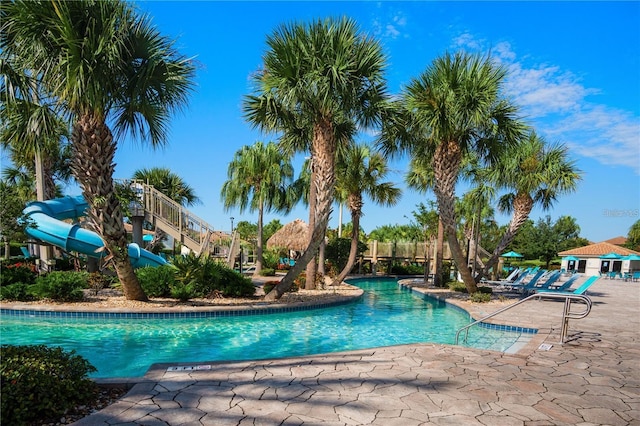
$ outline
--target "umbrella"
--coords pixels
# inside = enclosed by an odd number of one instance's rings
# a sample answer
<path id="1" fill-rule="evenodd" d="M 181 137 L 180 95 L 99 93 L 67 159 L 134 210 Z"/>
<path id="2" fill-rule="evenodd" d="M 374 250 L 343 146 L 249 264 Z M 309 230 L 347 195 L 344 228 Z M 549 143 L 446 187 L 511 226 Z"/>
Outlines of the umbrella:
<path id="1" fill-rule="evenodd" d="M 563 260 L 572 261 L 579 261 L 580 259 L 578 257 L 570 255 L 570 256 L 563 257 Z"/>
<path id="2" fill-rule="evenodd" d="M 301 251 L 305 250 L 308 246 L 309 241 L 308 238 L 308 226 L 303 220 L 297 219 L 285 225 L 273 234 L 267 241 L 267 247 L 272 248 L 276 247 L 281 248 L 285 248 L 290 250 Z"/>
<path id="3" fill-rule="evenodd" d="M 611 252 L 609 253 L 599 257 L 601 259 L 621 259 L 621 256 L 614 252 Z"/>
<path id="4" fill-rule="evenodd" d="M 502 254 L 501 257 L 512 258 L 523 258 L 524 256 L 518 253 L 513 251 L 509 251 L 509 252 Z"/>

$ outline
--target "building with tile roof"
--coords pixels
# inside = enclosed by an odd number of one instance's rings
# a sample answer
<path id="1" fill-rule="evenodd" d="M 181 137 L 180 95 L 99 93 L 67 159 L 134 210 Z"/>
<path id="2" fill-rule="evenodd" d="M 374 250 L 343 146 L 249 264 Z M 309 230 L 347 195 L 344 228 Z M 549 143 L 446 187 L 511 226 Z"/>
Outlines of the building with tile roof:
<path id="1" fill-rule="evenodd" d="M 610 272 L 632 272 L 640 269 L 640 261 L 636 260 L 624 259 L 631 255 L 636 255 L 640 256 L 639 252 L 609 242 L 618 238 L 601 242 L 560 252 L 558 255 L 562 257 L 561 268 L 570 271 L 574 270 L 585 275 L 599 275 Z"/>

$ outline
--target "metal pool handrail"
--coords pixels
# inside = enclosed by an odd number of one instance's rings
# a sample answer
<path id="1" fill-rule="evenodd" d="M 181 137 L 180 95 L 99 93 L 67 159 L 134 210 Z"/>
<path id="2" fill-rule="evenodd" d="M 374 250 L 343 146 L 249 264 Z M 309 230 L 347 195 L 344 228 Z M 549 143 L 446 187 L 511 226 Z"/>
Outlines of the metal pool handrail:
<path id="1" fill-rule="evenodd" d="M 467 341 L 469 328 L 525 302 L 535 299 L 555 299 L 564 301 L 564 307 L 562 321 L 562 326 L 560 340 L 561 344 L 565 343 L 568 330 L 568 323 L 569 319 L 580 319 L 585 317 L 590 313 L 592 305 L 591 299 L 587 296 L 568 293 L 536 293 L 498 310 L 459 329 L 456 333 L 455 344 L 457 345 L 459 341 L 459 337 L 461 332 L 465 331 L 464 343 Z M 571 311 L 571 302 L 574 301 L 583 303 L 587 306 L 584 311 L 574 312 Z"/>

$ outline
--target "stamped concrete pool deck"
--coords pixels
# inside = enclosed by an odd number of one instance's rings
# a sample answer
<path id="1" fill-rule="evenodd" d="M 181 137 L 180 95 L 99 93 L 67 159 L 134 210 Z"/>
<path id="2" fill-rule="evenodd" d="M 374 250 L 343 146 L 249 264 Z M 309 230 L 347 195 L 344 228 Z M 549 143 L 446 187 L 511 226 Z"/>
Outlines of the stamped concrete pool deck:
<path id="1" fill-rule="evenodd" d="M 79 426 L 92 425 L 363 425 L 405 426 L 429 424 L 456 425 L 640 425 L 640 283 L 615 280 L 598 280 L 589 293 L 594 305 L 589 317 L 569 322 L 570 342 L 559 344 L 563 303 L 558 301 L 531 301 L 494 318 L 493 322 L 539 328 L 540 332 L 516 353 L 511 354 L 440 344 L 415 344 L 293 358 L 242 362 L 229 362 L 156 364 L 116 403 L 74 424 Z M 506 303 L 476 304 L 456 303 L 469 310 L 476 319 Z"/>

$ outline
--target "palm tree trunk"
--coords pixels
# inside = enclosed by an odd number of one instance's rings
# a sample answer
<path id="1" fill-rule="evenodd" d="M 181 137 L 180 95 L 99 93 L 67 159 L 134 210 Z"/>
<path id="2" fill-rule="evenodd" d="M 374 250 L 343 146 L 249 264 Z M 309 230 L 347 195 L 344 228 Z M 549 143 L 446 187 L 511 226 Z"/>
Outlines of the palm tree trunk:
<path id="1" fill-rule="evenodd" d="M 443 254 L 444 248 L 444 229 L 443 224 L 441 219 L 439 217 L 438 224 L 438 228 L 436 248 L 435 264 L 434 279 L 434 286 L 439 287 L 443 286 L 442 285 Z"/>
<path id="2" fill-rule="evenodd" d="M 318 248 L 325 237 L 327 224 L 330 216 L 334 193 L 336 144 L 332 123 L 328 120 L 324 120 L 314 126 L 313 144 L 314 162 L 313 172 L 314 178 L 311 184 L 316 186 L 316 206 L 315 225 L 312 229 L 309 245 L 303 254 L 280 282 L 270 293 L 265 296 L 265 300 L 277 300 L 292 286 L 294 280 L 302 271 L 316 254 Z"/>
<path id="3" fill-rule="evenodd" d="M 478 281 L 484 276 L 488 274 L 490 269 L 497 263 L 500 255 L 513 240 L 517 232 L 526 221 L 533 207 L 533 201 L 528 194 L 518 194 L 514 199 L 512 216 L 508 227 L 492 255 L 478 275 L 474 278 Z"/>
<path id="4" fill-rule="evenodd" d="M 359 234 L 359 230 L 360 210 L 351 210 L 352 225 L 351 242 L 349 256 L 346 265 L 340 273 L 336 278 L 333 283 L 335 285 L 340 284 L 346 277 L 354 266 L 357 256 L 358 252 Z M 359 205 L 362 206 L 361 199 Z"/>
<path id="5" fill-rule="evenodd" d="M 256 244 L 256 258 L 254 275 L 259 275 L 261 271 L 263 263 L 263 231 L 264 209 L 264 204 L 261 200 L 258 212 L 258 217 L 257 232 L 258 236 Z M 241 265 L 242 263 L 242 259 L 240 259 Z"/>
<path id="6" fill-rule="evenodd" d="M 87 214 L 94 229 L 101 237 L 109 254 L 113 259 L 115 268 L 126 299 L 144 301 L 148 300 L 138 281 L 129 259 L 126 234 L 123 221 L 122 210 L 113 188 L 113 174 L 115 165 L 113 161 L 116 147 L 110 130 L 104 121 L 90 113 L 81 116 L 74 126 L 72 137 L 74 153 L 72 163 L 72 169 L 82 189 L 82 193 L 89 206 Z"/>
<path id="7" fill-rule="evenodd" d="M 317 190 L 315 183 L 316 175 L 314 161 L 314 156 L 312 153 L 311 166 L 311 182 L 309 190 L 309 230 L 315 229 L 316 219 Z M 317 264 L 315 256 L 307 263 L 306 270 L 305 289 L 310 290 L 315 288 L 315 280 L 317 272 Z M 312 244 L 312 235 L 310 232 L 309 237 L 309 244 Z"/>
<path id="8" fill-rule="evenodd" d="M 477 292 L 477 286 L 468 268 L 464 253 L 462 251 L 457 238 L 456 228 L 455 205 L 455 187 L 457 180 L 462 155 L 460 147 L 456 141 L 448 141 L 440 144 L 436 150 L 433 163 L 434 169 L 434 192 L 436 195 L 440 215 L 449 246 L 455 262 L 462 277 L 469 294 Z"/>

